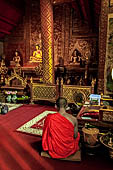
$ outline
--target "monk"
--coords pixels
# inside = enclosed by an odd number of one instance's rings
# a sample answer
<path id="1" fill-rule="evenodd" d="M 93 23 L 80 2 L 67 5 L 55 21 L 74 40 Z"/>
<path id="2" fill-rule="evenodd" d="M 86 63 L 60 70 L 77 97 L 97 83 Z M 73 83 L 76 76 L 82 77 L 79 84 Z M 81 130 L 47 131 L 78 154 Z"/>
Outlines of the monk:
<path id="1" fill-rule="evenodd" d="M 73 154 L 77 151 L 79 150 L 79 145 L 78 147 L 80 136 L 80 135 L 78 131 L 78 126 L 77 119 L 71 115 L 66 112 L 67 102 L 67 101 L 65 98 L 61 97 L 57 99 L 56 104 L 56 105 L 58 112 L 53 114 L 48 114 L 45 120 L 44 125 L 42 139 L 42 146 L 44 151 L 47 151 L 52 158 L 65 158 Z"/>

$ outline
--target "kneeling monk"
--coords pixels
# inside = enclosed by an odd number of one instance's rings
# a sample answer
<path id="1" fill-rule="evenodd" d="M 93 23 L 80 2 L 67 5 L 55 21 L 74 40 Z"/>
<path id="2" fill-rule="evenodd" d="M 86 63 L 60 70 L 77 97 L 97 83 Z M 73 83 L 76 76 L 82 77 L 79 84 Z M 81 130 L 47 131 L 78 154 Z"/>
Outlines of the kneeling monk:
<path id="1" fill-rule="evenodd" d="M 78 126 L 77 119 L 71 115 L 67 113 L 66 114 L 67 101 L 65 98 L 61 97 L 57 99 L 56 104 L 58 112 L 59 113 L 49 114 L 48 114 L 44 123 L 43 133 L 42 138 L 42 146 L 44 151 L 48 151 L 49 155 L 53 158 L 65 158 L 75 153 L 79 148 L 78 144 L 79 144 L 80 135 L 78 131 Z"/>

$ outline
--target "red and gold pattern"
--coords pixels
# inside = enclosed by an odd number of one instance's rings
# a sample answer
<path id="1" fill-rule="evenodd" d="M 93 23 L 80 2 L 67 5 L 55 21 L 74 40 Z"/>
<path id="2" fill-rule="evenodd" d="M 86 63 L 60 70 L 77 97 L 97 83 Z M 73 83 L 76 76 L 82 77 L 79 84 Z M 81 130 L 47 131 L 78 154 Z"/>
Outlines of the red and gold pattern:
<path id="1" fill-rule="evenodd" d="M 47 84 L 52 84 L 54 82 L 53 65 L 53 12 L 52 5 L 50 1 L 51 0 L 40 0 L 41 14 L 41 22 L 42 38 L 43 55 L 43 82 Z"/>
<path id="2" fill-rule="evenodd" d="M 27 122 L 16 130 L 23 133 L 26 133 L 36 135 L 42 136 L 44 122 L 47 115 L 50 114 L 57 113 L 54 111 L 45 111 L 43 112 L 34 118 Z"/>
<path id="3" fill-rule="evenodd" d="M 86 103 L 84 102 L 89 100 L 89 96 L 91 93 L 91 87 L 89 86 L 74 86 L 74 87 L 70 85 L 64 85 L 63 88 L 63 97 L 65 97 L 67 99 L 68 103 L 71 102 L 69 103 L 73 102 L 71 103 L 76 102 L 74 103 L 78 102 L 76 100 L 76 96 L 77 94 L 82 96 L 82 103 Z"/>

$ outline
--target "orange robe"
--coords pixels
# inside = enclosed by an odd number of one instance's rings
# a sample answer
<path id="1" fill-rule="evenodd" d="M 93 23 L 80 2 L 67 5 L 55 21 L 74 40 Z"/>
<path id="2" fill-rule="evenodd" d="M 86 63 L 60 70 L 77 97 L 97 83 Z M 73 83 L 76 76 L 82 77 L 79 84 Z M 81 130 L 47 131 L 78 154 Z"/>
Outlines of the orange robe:
<path id="1" fill-rule="evenodd" d="M 79 143 L 80 136 L 79 132 L 76 140 L 74 137 L 74 126 L 70 121 L 60 114 L 58 113 L 54 113 L 56 114 L 48 114 L 44 123 L 43 133 L 42 138 L 42 146 L 44 151 L 48 151 L 49 155 L 53 158 L 65 158 L 74 153 L 79 149 L 78 143 Z"/>

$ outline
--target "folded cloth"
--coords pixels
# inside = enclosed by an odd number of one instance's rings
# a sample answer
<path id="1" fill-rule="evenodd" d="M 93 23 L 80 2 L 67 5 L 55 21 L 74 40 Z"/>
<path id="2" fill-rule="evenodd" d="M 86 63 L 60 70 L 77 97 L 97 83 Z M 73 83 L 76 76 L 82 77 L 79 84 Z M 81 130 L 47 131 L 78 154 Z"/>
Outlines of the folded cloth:
<path id="1" fill-rule="evenodd" d="M 79 147 L 78 145 L 80 137 L 80 136 L 79 132 L 78 135 L 76 139 L 74 137 L 74 125 L 67 119 L 59 113 L 54 113 L 56 114 L 48 114 L 44 123 L 43 133 L 42 138 L 42 146 L 44 151 L 48 151 L 49 155 L 53 158 L 65 158 L 71 155 L 77 151 L 78 149 L 79 151 Z"/>

